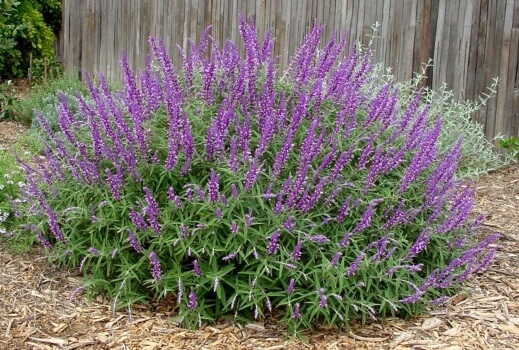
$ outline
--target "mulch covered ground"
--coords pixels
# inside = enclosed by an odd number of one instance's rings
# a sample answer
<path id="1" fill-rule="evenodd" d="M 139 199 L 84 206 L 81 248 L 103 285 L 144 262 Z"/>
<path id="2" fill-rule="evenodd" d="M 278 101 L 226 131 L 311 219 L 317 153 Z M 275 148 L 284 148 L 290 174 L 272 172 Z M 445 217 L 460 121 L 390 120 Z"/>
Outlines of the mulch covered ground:
<path id="1" fill-rule="evenodd" d="M 305 338 L 299 341 L 288 339 L 285 332 L 272 322 L 243 325 L 224 323 L 208 325 L 197 331 L 189 331 L 178 327 L 170 320 L 174 313 L 174 303 L 163 302 L 150 307 L 136 306 L 131 310 L 112 312 L 109 302 L 104 300 L 89 302 L 81 294 L 74 300 L 70 300 L 72 292 L 82 284 L 76 271 L 62 271 L 48 264 L 40 248 L 36 247 L 27 254 L 17 255 L 10 252 L 0 242 L 0 349 L 251 349 L 416 349 L 438 349 L 451 350 L 474 349 L 519 349 L 519 166 L 515 165 L 481 178 L 476 182 L 477 194 L 476 213 L 484 214 L 486 218 L 482 235 L 498 231 L 503 235 L 495 262 L 487 271 L 471 278 L 463 292 L 450 299 L 444 308 L 429 311 L 427 315 L 406 321 L 395 319 L 370 324 L 364 327 L 354 324 L 347 330 L 324 328 L 304 334 Z M 1 122 L 0 127 L 0 146 L 8 146 L 21 129 L 17 124 Z"/>

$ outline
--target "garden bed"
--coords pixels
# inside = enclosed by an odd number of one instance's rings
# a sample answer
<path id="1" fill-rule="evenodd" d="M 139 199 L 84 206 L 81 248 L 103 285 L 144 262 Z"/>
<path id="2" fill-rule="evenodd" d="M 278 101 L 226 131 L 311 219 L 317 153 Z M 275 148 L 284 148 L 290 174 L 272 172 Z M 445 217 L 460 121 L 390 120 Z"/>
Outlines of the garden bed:
<path id="1" fill-rule="evenodd" d="M 105 300 L 87 301 L 82 294 L 72 301 L 70 296 L 82 283 L 77 271 L 62 271 L 48 264 L 41 248 L 35 247 L 27 254 L 13 254 L 2 243 L 0 252 L 0 349 L 8 349 L 258 349 L 509 349 L 519 349 L 519 223 L 517 219 L 519 208 L 519 167 L 516 165 L 480 178 L 475 184 L 477 192 L 476 213 L 485 215 L 483 236 L 497 231 L 503 234 L 495 261 L 484 273 L 471 277 L 465 291 L 450 299 L 444 308 L 432 310 L 426 315 L 406 321 L 395 319 L 372 323 L 364 327 L 354 323 L 348 331 L 329 328 L 304 333 L 303 341 L 288 340 L 285 331 L 277 327 L 275 321 L 237 326 L 224 322 L 205 326 L 194 332 L 177 327 L 171 320 L 176 311 L 174 302 L 166 300 L 150 307 L 135 305 L 131 311 L 125 310 L 112 312 L 110 302 Z M 16 123 L 0 122 L 0 146 L 8 147 L 24 129 Z"/>

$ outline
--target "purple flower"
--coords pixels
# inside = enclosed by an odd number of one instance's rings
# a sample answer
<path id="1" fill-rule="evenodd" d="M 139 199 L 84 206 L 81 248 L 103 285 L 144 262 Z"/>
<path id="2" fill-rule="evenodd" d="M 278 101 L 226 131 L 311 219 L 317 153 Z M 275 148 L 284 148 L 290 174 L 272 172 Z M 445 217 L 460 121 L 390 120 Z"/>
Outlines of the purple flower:
<path id="1" fill-rule="evenodd" d="M 182 300 L 183 292 L 182 285 L 182 281 L 180 277 L 178 279 L 178 284 L 177 282 L 178 287 L 177 296 L 177 304 L 180 305 Z"/>
<path id="2" fill-rule="evenodd" d="M 354 233 L 360 232 L 361 231 L 369 227 L 370 226 L 372 217 L 374 213 L 374 208 L 375 204 L 371 203 L 370 203 L 366 209 L 360 221 L 355 228 L 353 232 Z"/>
<path id="3" fill-rule="evenodd" d="M 245 222 L 247 227 L 253 226 L 252 225 L 254 217 L 252 215 L 252 210 L 250 210 L 249 214 L 245 214 Z"/>
<path id="4" fill-rule="evenodd" d="M 52 249 L 52 245 L 51 244 L 44 236 L 41 231 L 37 226 L 33 225 L 32 224 L 29 228 L 34 230 L 40 243 L 47 249 Z"/>
<path id="5" fill-rule="evenodd" d="M 122 175 L 118 171 L 116 174 L 112 174 L 111 170 L 110 169 L 106 169 L 105 171 L 107 175 L 107 182 L 109 185 L 111 192 L 112 195 L 115 200 L 119 200 L 122 198 L 121 193 L 121 189 L 123 186 L 123 182 L 124 180 Z"/>
<path id="6" fill-rule="evenodd" d="M 219 187 L 220 175 L 217 174 L 214 170 L 215 169 L 211 169 L 210 179 L 209 180 L 208 185 L 208 189 L 209 195 L 211 202 L 217 202 L 219 198 Z"/>
<path id="7" fill-rule="evenodd" d="M 334 267 L 337 267 L 339 261 L 343 254 L 340 252 L 336 252 L 333 256 L 331 261 L 331 265 Z"/>
<path id="8" fill-rule="evenodd" d="M 76 288 L 71 294 L 69 299 L 71 302 L 75 300 L 80 293 L 84 291 L 85 287 L 83 286 L 79 286 L 81 287 Z"/>
<path id="9" fill-rule="evenodd" d="M 387 248 L 390 242 L 387 236 L 387 234 L 380 239 L 378 241 L 376 245 L 377 247 L 377 252 L 375 255 L 372 260 L 374 261 L 378 261 L 386 254 Z"/>
<path id="10" fill-rule="evenodd" d="M 319 234 L 318 235 L 306 236 L 305 237 L 306 239 L 318 244 L 322 244 L 330 242 L 330 241 L 325 235 Z"/>
<path id="11" fill-rule="evenodd" d="M 410 249 L 407 255 L 408 258 L 411 259 L 417 255 L 424 250 L 425 250 L 429 242 L 431 235 L 431 230 L 428 226 L 427 228 L 423 230 L 421 234 L 418 237 Z"/>
<path id="12" fill-rule="evenodd" d="M 347 216 L 349 212 L 350 207 L 350 203 L 351 199 L 348 197 L 343 203 L 336 218 L 336 220 L 338 223 L 342 223 Z"/>
<path id="13" fill-rule="evenodd" d="M 88 251 L 93 255 L 97 255 L 96 256 L 100 254 L 98 253 L 100 253 L 98 249 L 93 247 L 90 247 Z"/>
<path id="14" fill-rule="evenodd" d="M 291 151 L 294 146 L 293 138 L 294 136 L 294 132 L 292 128 L 290 128 L 285 138 L 283 146 L 281 150 L 277 154 L 274 162 L 273 169 L 273 173 L 275 177 L 279 176 L 283 168 L 288 160 L 289 155 Z"/>
<path id="15" fill-rule="evenodd" d="M 289 284 L 287 288 L 287 293 L 288 295 L 292 294 L 295 290 L 295 279 L 293 278 L 291 278 L 289 282 Z"/>
<path id="16" fill-rule="evenodd" d="M 148 206 L 146 212 L 150 226 L 154 229 L 156 233 L 161 234 L 161 226 L 158 221 L 161 214 L 157 203 L 151 191 L 148 187 L 143 187 L 143 188 Z"/>
<path id="17" fill-rule="evenodd" d="M 272 235 L 270 239 L 268 250 L 268 253 L 271 255 L 276 254 L 277 251 L 279 247 L 279 239 L 281 235 L 281 232 L 278 230 L 276 230 Z"/>
<path id="18" fill-rule="evenodd" d="M 268 295 L 265 299 L 266 304 L 267 308 L 270 311 L 268 312 L 272 312 L 273 306 L 272 308 L 272 304 L 269 298 L 268 299 Z"/>
<path id="19" fill-rule="evenodd" d="M 238 251 L 235 252 L 230 254 L 222 258 L 223 261 L 227 261 L 235 259 L 237 257 Z"/>
<path id="20" fill-rule="evenodd" d="M 299 320 L 301 317 L 300 304 L 298 303 L 297 302 L 294 306 L 293 313 L 293 317 L 295 320 Z"/>
<path id="21" fill-rule="evenodd" d="M 129 239 L 130 244 L 134 249 L 136 252 L 141 253 L 142 253 L 142 248 L 132 230 L 128 230 Z"/>
<path id="22" fill-rule="evenodd" d="M 237 198 L 238 198 L 239 193 L 237 188 L 235 184 L 233 184 L 235 183 L 231 184 L 231 189 L 232 197 L 236 199 Z"/>
<path id="23" fill-rule="evenodd" d="M 239 229 L 238 225 L 236 221 L 232 221 L 231 224 L 231 230 L 232 234 L 236 235 L 238 233 L 238 229 Z"/>
<path id="24" fill-rule="evenodd" d="M 198 306 L 196 293 L 192 290 L 189 295 L 188 308 L 193 311 L 194 310 L 198 307 L 196 306 Z"/>
<path id="25" fill-rule="evenodd" d="M 205 197 L 205 193 L 202 189 L 202 188 L 196 185 L 195 186 L 195 190 L 200 201 L 204 201 Z"/>
<path id="26" fill-rule="evenodd" d="M 216 217 L 218 221 L 223 218 L 222 214 L 222 210 L 221 207 L 216 207 L 215 212 L 215 217 Z"/>
<path id="27" fill-rule="evenodd" d="M 361 263 L 366 256 L 366 253 L 362 252 L 361 252 L 353 263 L 349 268 L 346 273 L 349 276 L 354 275 L 358 269 Z"/>
<path id="28" fill-rule="evenodd" d="M 220 199 L 221 203 L 225 206 L 228 206 L 228 200 L 227 196 L 226 196 L 223 194 L 220 195 Z"/>
<path id="29" fill-rule="evenodd" d="M 261 167 L 258 163 L 259 161 L 257 157 L 255 157 L 253 161 L 249 170 L 246 175 L 246 181 L 244 186 L 245 190 L 250 190 L 256 182 L 261 169 Z"/>
<path id="30" fill-rule="evenodd" d="M 474 273 L 477 273 L 483 270 L 484 270 L 494 261 L 497 250 L 497 247 L 495 247 L 491 249 L 491 250 L 482 261 L 478 267 L 474 270 Z"/>
<path id="31" fill-rule="evenodd" d="M 168 192 L 168 200 L 174 202 L 177 207 L 181 207 L 183 205 L 179 196 L 175 194 L 173 187 L 169 187 Z"/>
<path id="32" fill-rule="evenodd" d="M 289 232 L 293 232 L 294 230 L 296 225 L 295 218 L 294 216 L 289 216 L 285 221 L 283 225 Z"/>
<path id="33" fill-rule="evenodd" d="M 148 229 L 148 225 L 141 214 L 142 213 L 137 212 L 134 208 L 130 208 L 130 214 L 129 214 L 131 221 L 135 227 L 139 230 L 144 230 Z"/>
<path id="34" fill-rule="evenodd" d="M 301 252 L 303 245 L 304 242 L 303 241 L 299 241 L 296 245 L 293 251 L 292 255 L 293 259 L 297 261 L 300 260 L 301 256 Z"/>
<path id="35" fill-rule="evenodd" d="M 341 248 L 345 248 L 349 243 L 352 235 L 351 231 L 350 233 L 346 234 L 343 238 L 339 244 L 340 249 Z"/>
<path id="36" fill-rule="evenodd" d="M 231 137 L 230 148 L 229 164 L 230 168 L 233 172 L 234 173 L 236 173 L 238 169 L 237 149 L 237 143 L 238 141 L 236 136 Z"/>
<path id="37" fill-rule="evenodd" d="M 194 260 L 193 265 L 193 270 L 195 274 L 199 277 L 202 276 L 202 271 L 199 265 L 198 260 Z"/>
<path id="38" fill-rule="evenodd" d="M 154 251 L 152 251 L 149 256 L 152 266 L 152 275 L 155 281 L 160 281 L 162 277 L 162 271 L 159 259 Z"/>
<path id="39" fill-rule="evenodd" d="M 269 183 L 266 189 L 264 195 L 263 193 L 263 198 L 264 198 L 268 200 L 269 199 L 275 198 L 277 196 L 273 193 L 272 189 L 273 185 L 272 183 Z"/>
<path id="40" fill-rule="evenodd" d="M 180 236 L 183 238 L 185 238 L 189 236 L 189 230 L 187 226 L 182 223 L 180 226 Z"/>
<path id="41" fill-rule="evenodd" d="M 51 231 L 57 239 L 62 242 L 66 241 L 60 226 L 59 223 L 58 217 L 56 213 L 46 202 L 42 194 L 36 189 L 35 195 L 39 197 L 38 199 L 41 205 L 44 208 L 48 218 Z M 30 181 L 31 186 L 36 187 L 36 186 L 33 180 Z"/>
<path id="42" fill-rule="evenodd" d="M 325 290 L 322 288 L 320 288 L 319 291 L 319 297 L 320 301 L 319 302 L 319 306 L 322 308 L 326 308 L 328 306 L 327 299 L 326 295 L 324 294 Z"/>

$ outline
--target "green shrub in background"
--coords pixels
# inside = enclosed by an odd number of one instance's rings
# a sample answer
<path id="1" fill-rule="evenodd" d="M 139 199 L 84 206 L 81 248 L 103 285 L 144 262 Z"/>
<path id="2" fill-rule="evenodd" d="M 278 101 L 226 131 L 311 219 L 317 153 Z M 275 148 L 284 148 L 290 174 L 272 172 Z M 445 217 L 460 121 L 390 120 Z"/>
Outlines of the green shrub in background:
<path id="1" fill-rule="evenodd" d="M 16 104 L 17 100 L 14 87 L 12 82 L 13 81 L 9 80 L 4 83 L 0 84 L 0 120 L 5 119 L 9 119 L 13 118 L 13 106 Z"/>
<path id="2" fill-rule="evenodd" d="M 507 155 L 514 159 L 518 157 L 519 155 L 519 138 L 517 137 L 511 137 L 505 138 L 503 137 L 498 140 L 499 144 L 503 149 L 507 151 Z"/>
<path id="3" fill-rule="evenodd" d="M 65 97 L 59 105 L 57 123 L 60 132 L 55 132 L 43 114 L 38 120 L 46 135 L 45 163 L 36 159 L 34 165 L 21 161 L 28 177 L 23 196 L 28 201 L 15 207 L 23 214 L 23 228 L 37 235 L 51 257 L 64 266 L 77 267 L 85 274 L 85 288 L 90 294 L 104 293 L 113 298 L 115 308 L 170 295 L 176 296 L 179 322 L 192 327 L 225 315 L 246 323 L 273 314 L 293 329 L 311 328 L 315 322 L 342 325 L 355 318 L 365 319 L 391 315 L 406 316 L 420 313 L 431 303 L 441 303 L 471 275 L 484 269 L 494 259 L 496 234 L 478 241 L 475 234 L 479 221 L 470 219 L 475 191 L 455 174 L 463 153 L 460 139 L 444 145 L 440 142 L 445 119 L 431 119 L 420 95 L 414 92 L 410 101 L 387 81 L 377 86 L 369 53 L 354 52 L 341 60 L 346 42 L 332 38 L 323 51 L 318 51 L 322 28 L 314 28 L 293 58 L 288 72 L 278 72 L 274 65 L 272 36 L 259 43 L 254 27 L 242 19 L 240 26 L 246 54 L 242 58 L 231 41 L 218 49 L 205 32 L 199 45 L 193 45 L 189 57 L 183 53 L 183 69 L 177 74 L 160 40 L 150 39 L 155 59 L 136 79 L 123 54 L 124 90 L 112 93 L 101 76 L 99 85 L 89 83 L 89 101 L 79 97 L 79 113 L 75 113 Z"/>
<path id="4" fill-rule="evenodd" d="M 41 129 L 40 124 L 36 118 L 35 111 L 40 111 L 46 122 L 52 130 L 58 131 L 58 108 L 61 94 L 63 94 L 67 100 L 73 113 L 77 113 L 78 105 L 77 95 L 85 95 L 88 91 L 87 87 L 76 78 L 63 75 L 59 77 L 51 80 L 45 85 L 35 85 L 31 89 L 23 98 L 14 100 L 7 110 L 10 119 L 20 122 L 30 127 L 29 134 L 29 139 L 31 151 L 39 154 L 44 149 L 43 140 L 45 132 Z"/>
<path id="5" fill-rule="evenodd" d="M 55 60 L 55 52 L 54 45 L 60 25 L 61 2 L 57 0 L 0 0 L 0 36 L 0 81 L 7 79 L 27 76 L 30 65 L 31 56 L 35 64 L 46 62 L 52 67 Z M 41 78 L 32 74 L 36 79 Z"/>

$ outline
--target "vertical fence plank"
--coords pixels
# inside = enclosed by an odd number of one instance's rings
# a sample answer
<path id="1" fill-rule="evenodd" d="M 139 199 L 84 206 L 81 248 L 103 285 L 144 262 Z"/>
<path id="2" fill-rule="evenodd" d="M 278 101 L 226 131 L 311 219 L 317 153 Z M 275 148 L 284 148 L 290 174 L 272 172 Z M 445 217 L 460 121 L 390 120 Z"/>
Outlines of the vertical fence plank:
<path id="1" fill-rule="evenodd" d="M 509 134 L 510 136 L 519 135 L 519 2 L 515 0 L 514 7 L 514 12 L 512 29 L 511 40 L 512 44 L 510 54 L 509 71 L 510 91 L 511 94 L 509 106 L 511 109 L 510 113 L 507 113 L 507 117 L 511 119 Z"/>
<path id="2" fill-rule="evenodd" d="M 505 6 L 504 18 L 502 31 L 503 35 L 502 44 L 499 75 L 501 79 L 496 104 L 496 122 L 494 134 L 499 134 L 509 136 L 509 132 L 511 124 L 511 120 L 507 118 L 504 111 L 510 107 L 509 103 L 507 106 L 509 91 L 513 91 L 513 85 L 511 86 L 508 75 L 510 58 L 512 44 L 511 40 L 514 10 L 514 5 L 513 0 L 507 0 Z"/>

